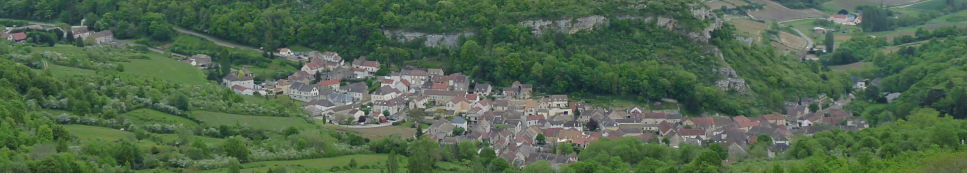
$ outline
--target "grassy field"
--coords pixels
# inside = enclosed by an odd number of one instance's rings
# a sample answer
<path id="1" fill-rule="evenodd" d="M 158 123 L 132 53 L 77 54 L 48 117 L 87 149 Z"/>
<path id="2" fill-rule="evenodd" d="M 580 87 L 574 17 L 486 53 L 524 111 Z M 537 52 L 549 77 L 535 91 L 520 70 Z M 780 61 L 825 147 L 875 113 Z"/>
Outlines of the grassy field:
<path id="1" fill-rule="evenodd" d="M 276 96 L 243 96 L 244 100 L 249 103 L 260 104 L 269 104 L 267 103 L 280 104 L 289 107 L 299 108 L 303 107 L 304 103 L 305 102 L 298 101 L 290 98 L 290 97 L 283 95 L 278 95 Z"/>
<path id="2" fill-rule="evenodd" d="M 342 167 L 349 164 L 350 160 L 355 159 L 360 166 L 366 165 L 369 167 L 375 167 L 373 166 L 383 167 L 388 156 L 384 154 L 361 154 L 357 155 L 351 155 L 327 158 L 281 161 L 269 161 L 246 163 L 242 165 L 242 172 L 267 172 L 269 168 L 284 167 L 289 171 L 302 172 L 330 172 L 329 170 L 333 167 Z M 343 172 L 380 172 L 380 169 L 356 169 L 349 171 L 340 171 Z M 227 169 L 216 169 L 214 170 L 208 170 L 204 172 L 225 172 Z M 405 157 L 401 156 L 400 158 L 401 162 L 401 167 L 405 167 Z"/>
<path id="3" fill-rule="evenodd" d="M 768 24 L 763 23 L 746 19 L 741 19 L 737 18 L 729 21 L 731 23 L 735 26 L 737 31 L 741 34 L 747 36 L 753 37 L 757 41 L 761 40 L 761 32 L 770 28 Z"/>
<path id="4" fill-rule="evenodd" d="M 929 21 L 925 24 L 920 26 L 904 27 L 891 31 L 877 32 L 872 34 L 881 37 L 885 37 L 891 42 L 893 38 L 905 35 L 914 35 L 917 29 L 921 27 L 928 30 L 931 30 L 944 27 L 955 26 L 963 28 L 967 26 L 967 10 L 963 10 L 957 13 L 950 14 L 933 19 Z"/>
<path id="5" fill-rule="evenodd" d="M 164 55 L 152 52 L 146 53 L 139 53 L 127 50 L 111 49 L 101 49 L 92 51 L 103 51 L 110 52 L 108 56 L 118 56 L 127 57 L 125 62 L 119 62 L 124 68 L 124 73 L 174 82 L 184 84 L 190 84 L 195 85 L 200 84 L 204 84 L 208 82 L 205 78 L 205 74 L 200 70 L 186 63 L 180 62 Z M 33 47 L 34 51 L 41 52 L 47 52 L 45 51 L 56 52 L 67 56 L 78 55 L 86 55 L 89 48 L 76 47 L 72 45 L 58 44 L 52 47 Z M 52 72 L 56 75 L 62 76 L 74 74 L 93 74 L 94 70 L 90 70 L 49 64 Z M 149 59 L 139 59 L 133 57 L 146 57 Z"/>
<path id="6" fill-rule="evenodd" d="M 872 65 L 866 62 L 855 62 L 857 63 L 848 64 L 844 65 L 830 66 L 830 69 L 834 71 L 841 71 L 845 72 L 852 71 L 861 71 L 867 68 Z"/>
<path id="7" fill-rule="evenodd" d="M 79 68 L 71 67 L 64 66 L 53 64 L 48 63 L 48 68 L 46 69 L 54 75 L 54 76 L 61 77 L 71 77 L 77 75 L 93 75 L 97 73 L 93 70 L 83 69 Z"/>
<path id="8" fill-rule="evenodd" d="M 181 84 L 199 85 L 208 83 L 203 72 L 189 64 L 172 59 L 160 54 L 152 53 L 147 54 L 150 59 L 131 59 L 130 62 L 122 63 L 124 67 L 125 73 L 127 73 L 160 79 Z"/>
<path id="9" fill-rule="evenodd" d="M 258 116 L 243 115 L 223 113 L 202 111 L 193 111 L 192 115 L 199 120 L 209 125 L 225 125 L 232 126 L 237 124 L 242 126 L 246 126 L 258 129 L 273 130 L 281 130 L 288 127 L 307 128 L 314 126 L 308 123 L 302 118 L 290 117 L 280 117 Z"/>
<path id="10" fill-rule="evenodd" d="M 414 128 L 409 128 L 412 126 L 391 126 L 375 128 L 346 128 L 334 125 L 326 125 L 331 128 L 343 131 L 355 132 L 361 136 L 370 139 L 378 139 L 390 136 L 395 135 L 402 137 L 411 137 L 415 135 L 416 129 Z"/>
<path id="11" fill-rule="evenodd" d="M 758 3 L 765 4 L 765 6 L 762 10 L 752 11 L 751 10 L 750 15 L 762 20 L 771 21 L 783 21 L 795 19 L 824 17 L 826 15 L 824 13 L 818 10 L 814 9 L 802 9 L 804 10 L 791 9 L 771 0 L 750 0 L 753 2 Z"/>
<path id="12" fill-rule="evenodd" d="M 183 117 L 178 116 L 165 113 L 150 109 L 139 109 L 122 114 L 121 117 L 124 117 L 130 120 L 134 123 L 143 125 L 148 124 L 160 123 L 171 124 L 180 124 L 184 125 L 188 127 L 197 127 L 198 123 Z"/>
<path id="13" fill-rule="evenodd" d="M 134 139 L 134 134 L 116 129 L 101 127 L 82 125 L 64 125 L 65 128 L 73 135 L 77 136 L 80 140 L 85 141 L 93 141 L 97 140 L 110 141 L 115 141 L 123 139 Z"/>

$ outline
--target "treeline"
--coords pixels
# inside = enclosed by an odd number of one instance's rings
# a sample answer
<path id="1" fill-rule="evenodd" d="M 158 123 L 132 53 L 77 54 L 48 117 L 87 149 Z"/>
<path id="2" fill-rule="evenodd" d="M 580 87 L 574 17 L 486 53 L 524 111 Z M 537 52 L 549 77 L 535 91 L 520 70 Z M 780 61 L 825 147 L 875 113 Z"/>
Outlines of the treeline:
<path id="1" fill-rule="evenodd" d="M 863 110 L 862 115 L 872 122 L 883 122 L 900 119 L 914 110 L 921 107 L 932 108 L 940 112 L 960 119 L 967 118 L 967 90 L 965 80 L 963 63 L 967 58 L 963 53 L 967 50 L 967 39 L 960 37 L 952 38 L 937 38 L 919 46 L 901 48 L 893 54 L 874 56 L 867 60 L 877 67 L 868 72 L 870 76 L 882 76 L 882 80 L 879 84 L 867 88 L 860 101 L 855 103 L 852 110 Z M 888 93 L 900 93 L 899 97 L 892 100 L 885 98 Z"/>
<path id="2" fill-rule="evenodd" d="M 734 115 L 779 112 L 783 101 L 815 96 L 821 93 L 837 96 L 845 89 L 818 84 L 827 81 L 816 71 L 802 65 L 789 65 L 794 61 L 791 57 L 767 52 L 772 50 L 763 46 L 745 47 L 732 40 L 729 30 L 715 36 L 724 40 L 713 46 L 692 40 L 686 35 L 637 19 L 617 19 L 619 15 L 663 16 L 675 19 L 677 25 L 686 31 L 706 27 L 710 21 L 697 20 L 688 9 L 692 9 L 696 1 L 666 0 L 641 2 L 637 1 L 550 0 L 530 1 L 519 0 L 503 1 L 393 1 L 383 0 L 352 2 L 343 0 L 308 2 L 277 0 L 243 1 L 207 1 L 193 0 L 159 1 L 137 0 L 120 2 L 108 0 L 86 0 L 78 3 L 42 0 L 42 5 L 25 5 L 21 3 L 5 3 L 0 14 L 9 14 L 13 17 L 43 20 L 58 20 L 73 24 L 80 21 L 75 17 L 58 17 L 62 14 L 81 14 L 89 16 L 85 22 L 103 25 L 114 30 L 124 30 L 127 23 L 137 26 L 145 38 L 163 31 L 149 30 L 165 22 L 245 44 L 260 46 L 267 50 L 291 46 L 303 46 L 318 50 L 339 52 L 342 56 L 350 59 L 361 56 L 396 66 L 409 65 L 425 67 L 441 67 L 450 72 L 462 72 L 476 79 L 503 86 L 517 80 L 535 84 L 541 92 L 569 94 L 627 96 L 634 100 L 642 101 L 672 98 L 682 103 L 687 112 L 695 114 L 710 111 Z M 586 16 L 592 14 L 606 15 L 612 22 L 604 27 L 575 34 L 550 33 L 538 36 L 531 34 L 531 29 L 516 25 L 519 21 L 537 19 L 557 19 Z M 471 31 L 477 35 L 463 40 L 459 48 L 447 49 L 424 47 L 419 40 L 407 43 L 393 41 L 382 34 L 382 29 L 400 29 L 427 32 Z M 196 44 L 191 39 L 177 39 L 172 50 L 187 53 L 213 53 L 218 61 L 224 61 L 233 66 L 239 63 L 253 63 L 257 66 L 276 67 L 291 69 L 292 64 L 283 64 Z M 744 93 L 716 88 L 713 82 L 721 78 L 720 69 L 728 60 L 740 76 L 751 81 L 750 90 Z M 224 75 L 226 66 L 209 72 L 211 79 Z M 267 77 L 280 77 L 291 71 L 282 70 L 258 76 Z M 714 46 L 721 47 L 725 61 L 715 55 Z M 746 60 L 768 70 L 758 70 L 740 60 Z M 38 13 L 46 8 L 52 9 L 53 15 Z M 796 91 L 797 96 L 784 96 L 782 92 Z M 42 9 L 28 12 L 18 9 Z"/>
<path id="3" fill-rule="evenodd" d="M 958 120 L 929 108 L 914 110 L 903 120 L 881 124 L 877 127 L 856 131 L 835 130 L 820 132 L 808 137 L 802 137 L 795 140 L 787 151 L 778 155 L 777 160 L 765 161 L 750 161 L 731 166 L 731 172 L 767 172 L 771 173 L 828 172 L 957 172 L 967 169 L 963 164 L 950 164 L 966 157 L 965 146 L 961 141 L 967 139 L 967 131 L 964 130 L 967 125 L 967 121 Z"/>
<path id="4" fill-rule="evenodd" d="M 967 28 L 960 28 L 956 26 L 947 26 L 949 27 L 944 27 L 933 30 L 927 30 L 923 28 L 918 28 L 914 35 L 905 35 L 899 36 L 893 39 L 893 45 L 900 45 L 913 42 L 928 40 L 935 38 L 939 38 L 955 36 L 967 35 Z"/>
<path id="5" fill-rule="evenodd" d="M 933 19 L 947 14 L 951 14 L 961 10 L 967 9 L 967 2 L 952 0 L 945 0 L 944 9 L 937 10 L 925 11 L 916 15 L 910 14 L 903 14 L 889 10 L 891 9 L 875 6 L 861 6 L 856 9 L 861 11 L 862 21 L 859 25 L 864 31 L 869 32 L 891 31 L 897 28 L 922 25 Z"/>
<path id="6" fill-rule="evenodd" d="M 772 0 L 779 3 L 786 7 L 794 9 L 819 8 L 821 8 L 823 3 L 830 1 L 831 0 Z"/>
<path id="7" fill-rule="evenodd" d="M 826 65 L 841 65 L 855 63 L 876 55 L 880 52 L 880 48 L 889 45 L 885 38 L 877 38 L 870 36 L 857 36 L 838 45 L 833 53 L 822 56 L 821 59 L 822 63 Z"/>

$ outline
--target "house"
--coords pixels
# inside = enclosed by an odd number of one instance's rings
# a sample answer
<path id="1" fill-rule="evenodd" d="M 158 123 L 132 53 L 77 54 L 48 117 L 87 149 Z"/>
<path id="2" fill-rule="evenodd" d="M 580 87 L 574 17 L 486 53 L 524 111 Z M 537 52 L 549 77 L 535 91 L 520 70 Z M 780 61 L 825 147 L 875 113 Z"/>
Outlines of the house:
<path id="1" fill-rule="evenodd" d="M 368 87 L 365 83 L 361 82 L 357 82 L 344 87 L 346 88 L 340 88 L 342 89 L 349 95 L 355 99 L 357 100 L 361 100 L 364 98 L 368 97 Z"/>
<path id="2" fill-rule="evenodd" d="M 254 90 L 251 90 L 253 89 L 238 85 L 234 85 L 231 87 L 233 92 L 243 95 L 254 95 Z"/>
<path id="3" fill-rule="evenodd" d="M 292 99 L 301 101 L 306 102 L 319 98 L 320 94 L 320 90 L 318 87 L 308 84 L 301 82 L 293 82 L 290 87 L 290 91 L 289 95 Z"/>
<path id="4" fill-rule="evenodd" d="M 533 90 L 533 86 L 529 84 L 522 84 L 518 81 L 514 81 L 516 82 L 512 83 L 511 87 L 503 88 L 501 93 L 505 96 L 521 99 L 525 99 L 531 97 L 532 92 Z"/>
<path id="5" fill-rule="evenodd" d="M 324 63 L 320 61 L 313 61 L 309 63 L 304 65 L 303 66 L 300 70 L 305 72 L 311 75 L 314 75 L 326 69 L 324 68 L 326 67 Z"/>
<path id="6" fill-rule="evenodd" d="M 78 39 L 87 38 L 90 34 L 91 32 L 89 31 L 87 26 L 71 26 L 71 34 L 73 35 L 74 39 Z"/>
<path id="7" fill-rule="evenodd" d="M 404 106 L 406 101 L 401 97 L 396 97 L 391 99 L 385 100 L 373 101 L 373 111 L 376 112 L 380 113 L 384 113 L 385 112 L 390 114 L 388 115 L 395 115 L 400 112 L 401 112 Z"/>
<path id="8" fill-rule="evenodd" d="M 765 115 L 760 116 L 767 122 L 774 125 L 787 125 L 787 121 L 784 115 L 778 114 L 768 114 L 766 115 Z"/>
<path id="9" fill-rule="evenodd" d="M 336 106 L 335 104 L 328 100 L 324 99 L 315 99 L 305 104 L 304 109 L 312 115 L 317 116 L 325 114 L 325 113 L 330 111 L 330 109 Z"/>
<path id="10" fill-rule="evenodd" d="M 371 95 L 371 99 L 374 101 L 383 101 L 388 100 L 399 97 L 402 93 L 398 90 L 389 86 L 383 86 L 378 89 L 377 88 L 376 93 L 375 93 Z"/>
<path id="11" fill-rule="evenodd" d="M 706 139 L 706 135 L 705 132 L 707 131 L 700 129 L 680 129 L 677 131 L 677 135 L 683 138 L 700 139 Z"/>
<path id="12" fill-rule="evenodd" d="M 456 97 L 465 97 L 466 93 L 461 91 L 456 91 L 436 90 L 425 90 L 423 94 L 428 97 L 430 101 L 436 105 L 444 105 L 451 100 Z"/>
<path id="13" fill-rule="evenodd" d="M 429 79 L 428 73 L 424 70 L 418 69 L 412 69 L 410 70 L 402 70 L 400 73 L 402 79 L 408 81 L 414 85 L 421 85 Z"/>
<path id="14" fill-rule="evenodd" d="M 371 73 L 362 68 L 352 68 L 352 73 L 355 78 L 360 79 L 370 77 L 373 75 Z"/>
<path id="15" fill-rule="evenodd" d="M 293 82 L 301 82 L 308 83 L 313 80 L 314 80 L 314 76 L 305 71 L 299 71 L 287 77 L 286 79 Z"/>
<path id="16" fill-rule="evenodd" d="M 831 21 L 834 23 L 841 25 L 853 26 L 857 25 L 862 22 L 862 16 L 858 16 L 854 14 L 850 14 L 848 11 L 844 10 L 840 10 L 837 14 L 833 15 L 830 16 L 827 20 Z"/>
<path id="17" fill-rule="evenodd" d="M 338 80 L 326 80 L 318 82 L 316 85 L 323 88 L 328 88 L 334 90 L 339 90 L 339 86 L 341 81 L 337 79 Z"/>
<path id="18" fill-rule="evenodd" d="M 191 56 L 188 60 L 191 65 L 202 69 L 206 69 L 210 67 L 212 62 L 212 58 L 209 56 L 205 54 L 198 54 Z"/>
<path id="19" fill-rule="evenodd" d="M 567 95 L 552 95 L 544 98 L 541 103 L 542 103 L 542 107 L 547 108 L 567 108 L 568 99 Z"/>
<path id="20" fill-rule="evenodd" d="M 490 95 L 492 91 L 492 87 L 490 84 L 482 83 L 477 83 L 479 84 L 475 84 L 473 92 L 475 94 L 477 94 L 485 97 Z"/>
<path id="21" fill-rule="evenodd" d="M 254 76 L 252 73 L 245 69 L 241 70 L 232 70 L 235 72 L 227 74 L 223 79 L 222 84 L 227 87 L 231 87 L 237 85 L 242 86 L 246 88 L 255 88 L 254 80 Z"/>
<path id="22" fill-rule="evenodd" d="M 462 117 L 458 116 L 456 117 L 455 117 L 449 122 L 452 124 L 456 127 L 462 128 L 465 129 L 469 129 L 467 120 Z"/>
<path id="23" fill-rule="evenodd" d="M 96 32 L 92 34 L 92 35 L 95 41 L 95 43 L 100 45 L 103 44 L 110 44 L 114 43 L 114 36 L 113 32 L 109 30 L 104 30 L 106 31 Z"/>
<path id="24" fill-rule="evenodd" d="M 469 111 L 470 109 L 470 102 L 464 97 L 453 97 L 446 105 L 446 110 L 450 111 L 454 111 L 454 113 L 465 113 Z"/>
<path id="25" fill-rule="evenodd" d="M 277 53 L 281 56 L 289 57 L 290 56 L 294 56 L 294 52 L 291 49 L 287 48 L 281 48 L 276 51 L 276 53 Z"/>
<path id="26" fill-rule="evenodd" d="M 22 32 L 17 32 L 19 33 L 5 34 L 2 37 L 12 42 L 23 42 L 27 37 L 26 33 Z"/>
<path id="27" fill-rule="evenodd" d="M 715 127 L 715 123 L 713 118 L 709 117 L 702 117 L 698 118 L 688 118 L 682 123 L 686 126 L 693 127 L 691 128 L 708 129 L 712 129 Z"/>
<path id="28" fill-rule="evenodd" d="M 443 70 L 441 69 L 434 69 L 432 68 L 427 70 L 429 76 L 441 76 L 445 74 Z"/>
<path id="29" fill-rule="evenodd" d="M 741 129 L 745 131 L 749 131 L 753 126 L 756 126 L 760 123 L 747 118 L 749 117 L 741 116 L 735 116 L 737 117 L 733 117 L 733 122 L 734 120 L 736 124 L 738 129 Z"/>
<path id="30" fill-rule="evenodd" d="M 337 62 L 341 65 L 343 61 L 342 57 L 337 53 L 336 52 L 326 51 L 328 52 L 323 52 L 321 53 L 317 52 L 313 52 L 314 58 L 320 59 L 324 61 L 333 62 Z"/>
<path id="31" fill-rule="evenodd" d="M 371 61 L 365 60 L 365 57 L 360 57 L 353 61 L 352 66 L 354 69 L 357 68 L 362 69 L 366 72 L 370 73 L 374 73 L 378 71 L 380 67 L 380 63 L 377 61 Z"/>

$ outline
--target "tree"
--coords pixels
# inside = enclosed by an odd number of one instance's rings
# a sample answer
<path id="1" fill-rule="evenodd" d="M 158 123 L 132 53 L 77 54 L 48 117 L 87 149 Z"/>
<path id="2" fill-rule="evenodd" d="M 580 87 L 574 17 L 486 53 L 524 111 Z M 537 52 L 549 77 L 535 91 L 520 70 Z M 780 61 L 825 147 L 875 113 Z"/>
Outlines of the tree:
<path id="1" fill-rule="evenodd" d="M 540 145 L 545 145 L 546 143 L 546 139 L 545 139 L 546 137 L 542 134 L 538 134 L 535 139 L 537 144 Z"/>
<path id="2" fill-rule="evenodd" d="M 825 42 L 826 52 L 828 53 L 833 52 L 835 44 L 835 41 L 834 32 L 830 31 L 827 31 L 825 37 L 824 44 Z"/>
<path id="3" fill-rule="evenodd" d="M 176 94 L 171 98 L 169 100 L 169 104 L 183 111 L 190 111 L 190 101 L 188 97 L 184 94 Z"/>
<path id="4" fill-rule="evenodd" d="M 354 159 L 356 158 L 351 158 L 350 162 L 348 164 L 349 167 L 354 169 L 358 167 L 358 164 L 356 160 Z"/>
<path id="5" fill-rule="evenodd" d="M 140 166 L 143 161 L 143 157 L 141 152 L 138 147 L 133 143 L 126 141 L 124 141 L 118 145 L 115 150 L 115 157 L 120 165 L 129 165 L 136 169 L 141 167 Z"/>
<path id="6" fill-rule="evenodd" d="M 398 156 L 396 152 L 395 151 L 391 151 L 387 159 L 386 164 L 387 173 L 399 173 L 400 171 L 400 169 L 398 161 Z"/>
<path id="7" fill-rule="evenodd" d="M 286 128 L 283 133 L 286 137 L 297 134 L 299 133 L 299 129 L 289 126 L 291 127 Z"/>
<path id="8" fill-rule="evenodd" d="M 423 136 L 423 132 L 422 125 L 418 122 L 417 122 L 413 125 L 417 126 L 416 128 L 416 132 L 415 137 L 418 138 L 422 137 Z"/>
<path id="9" fill-rule="evenodd" d="M 409 152 L 410 156 L 407 162 L 408 164 L 407 168 L 409 173 L 427 173 L 432 172 L 433 166 L 439 157 L 439 154 L 437 150 L 437 144 L 433 142 L 426 138 L 419 138 L 410 145 Z"/>
<path id="10" fill-rule="evenodd" d="M 592 119 L 590 121 L 585 124 L 586 128 L 590 131 L 597 131 L 599 127 L 599 124 L 596 120 Z"/>
<path id="11" fill-rule="evenodd" d="M 454 136 L 458 136 L 463 135 L 466 130 L 462 127 L 457 127 L 453 129 L 452 133 Z"/>
<path id="12" fill-rule="evenodd" d="M 248 161 L 248 159 L 250 152 L 247 147 L 245 143 L 240 139 L 238 139 L 242 137 L 232 137 L 225 141 L 224 145 L 222 147 L 227 156 L 235 157 L 236 158 L 243 162 Z"/>
<path id="13" fill-rule="evenodd" d="M 541 160 L 534 163 L 532 163 L 524 167 L 522 170 L 523 173 L 554 173 L 553 169 L 550 164 L 550 163 L 544 160 Z"/>

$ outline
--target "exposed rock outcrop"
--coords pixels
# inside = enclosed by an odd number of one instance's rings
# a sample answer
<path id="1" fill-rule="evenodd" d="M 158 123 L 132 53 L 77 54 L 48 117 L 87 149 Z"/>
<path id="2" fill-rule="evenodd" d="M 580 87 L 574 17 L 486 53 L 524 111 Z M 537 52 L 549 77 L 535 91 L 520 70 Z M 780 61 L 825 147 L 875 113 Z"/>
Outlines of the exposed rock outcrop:
<path id="1" fill-rule="evenodd" d="M 676 19 L 659 16 L 623 15 L 615 17 L 618 19 L 629 20 L 640 19 L 648 22 L 655 21 L 656 25 L 660 26 L 672 31 L 681 32 L 687 35 L 693 40 L 707 42 L 711 39 L 713 31 L 722 27 L 724 22 L 710 10 L 702 8 L 703 9 L 695 9 L 691 10 L 692 15 L 697 19 L 705 21 L 710 21 L 709 25 L 699 30 L 691 29 L 687 29 L 687 27 L 680 25 Z M 533 34 L 540 35 L 549 32 L 558 32 L 572 34 L 582 31 L 591 31 L 595 29 L 603 27 L 609 24 L 610 20 L 606 17 L 599 15 L 593 15 L 584 17 L 556 20 L 546 20 L 544 19 L 523 21 L 518 23 L 519 26 L 523 26 L 531 28 Z"/>
<path id="2" fill-rule="evenodd" d="M 519 22 L 518 25 L 532 28 L 532 33 L 536 35 L 540 35 L 546 32 L 561 32 L 569 34 L 573 34 L 582 31 L 589 31 L 609 24 L 609 19 L 600 15 L 594 15 L 572 19 L 550 20 L 546 20 L 542 19 L 538 20 L 530 20 Z"/>
<path id="3" fill-rule="evenodd" d="M 476 34 L 472 32 L 448 33 L 437 34 L 435 33 L 429 33 L 415 32 L 399 30 L 383 30 L 383 34 L 388 37 L 395 40 L 403 42 L 408 42 L 420 39 L 426 39 L 422 44 L 429 47 L 448 48 L 454 48 L 462 44 L 459 42 L 461 37 L 467 38 L 471 37 Z"/>
<path id="4" fill-rule="evenodd" d="M 733 90 L 743 94 L 748 93 L 750 89 L 746 81 L 738 75 L 736 71 L 725 61 L 724 56 L 720 49 L 714 48 L 709 51 L 719 57 L 722 63 L 723 63 L 721 67 L 714 72 L 722 78 L 715 82 L 716 87 L 721 90 L 726 91 Z"/>

